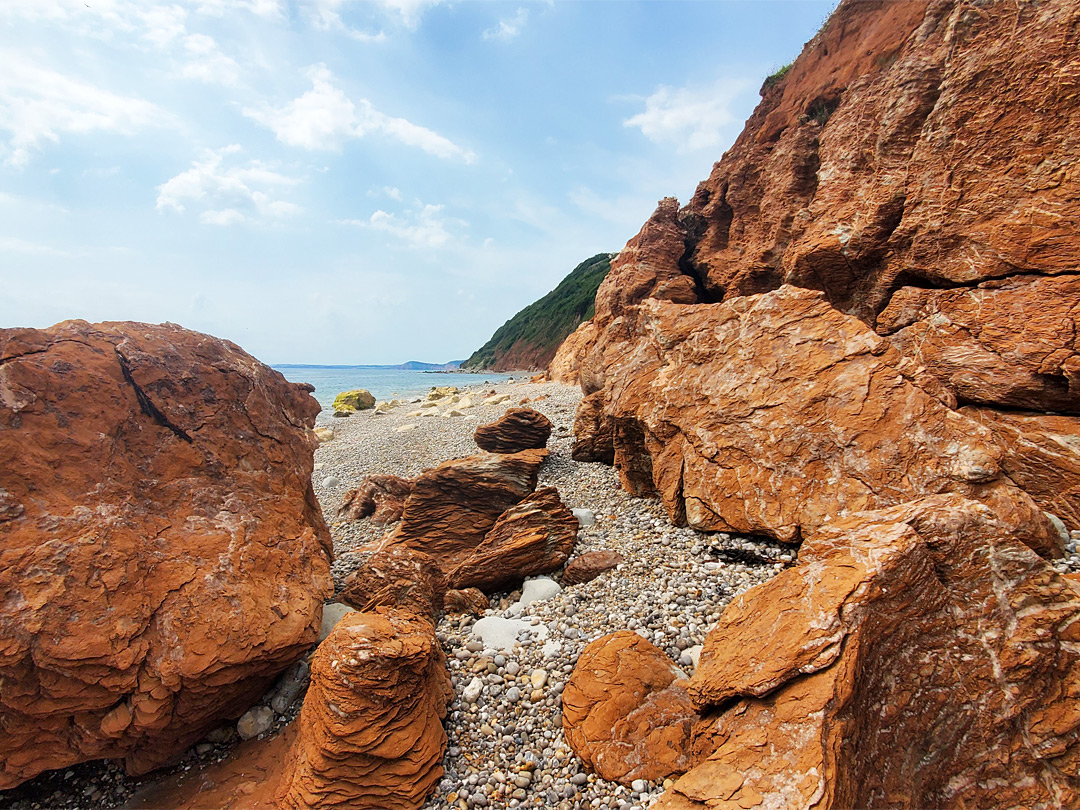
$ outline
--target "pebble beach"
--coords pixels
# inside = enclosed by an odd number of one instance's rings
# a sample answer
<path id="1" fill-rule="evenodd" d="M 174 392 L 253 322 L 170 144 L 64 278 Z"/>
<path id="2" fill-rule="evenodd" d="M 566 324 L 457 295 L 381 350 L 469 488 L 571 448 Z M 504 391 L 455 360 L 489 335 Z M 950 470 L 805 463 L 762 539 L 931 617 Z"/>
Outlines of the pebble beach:
<path id="1" fill-rule="evenodd" d="M 333 567 L 336 585 L 367 556 L 353 550 L 381 536 L 388 527 L 334 520 L 341 498 L 366 475 L 380 473 L 414 476 L 439 462 L 479 452 L 471 436 L 478 425 L 496 420 L 509 407 L 523 403 L 545 414 L 555 425 L 538 485 L 556 487 L 567 507 L 591 511 L 595 522 L 580 528 L 575 554 L 601 550 L 617 550 L 626 561 L 593 581 L 560 589 L 557 573 L 528 585 L 526 599 L 538 593 L 541 599 L 521 605 L 521 591 L 495 595 L 486 616 L 445 616 L 436 629 L 448 660 L 456 695 L 445 722 L 449 739 L 444 778 L 425 808 L 437 810 L 452 808 L 647 808 L 662 794 L 664 784 L 638 781 L 629 788 L 587 774 L 567 745 L 561 728 L 560 695 L 580 652 L 590 640 L 618 630 L 635 630 L 665 651 L 687 675 L 692 674 L 697 649 L 727 603 L 739 593 L 769 579 L 795 560 L 795 550 L 781 544 L 673 527 L 656 499 L 632 498 L 621 489 L 613 467 L 571 460 L 572 424 L 581 390 L 564 384 L 515 382 L 461 389 L 476 403 L 492 392 L 511 396 L 499 405 L 475 405 L 462 416 L 417 416 L 418 402 L 408 403 L 379 416 L 367 411 L 332 423 L 336 435 L 316 452 L 315 487 L 331 530 L 337 558 Z M 517 621 L 516 639 L 497 647 L 486 630 L 492 619 Z"/>

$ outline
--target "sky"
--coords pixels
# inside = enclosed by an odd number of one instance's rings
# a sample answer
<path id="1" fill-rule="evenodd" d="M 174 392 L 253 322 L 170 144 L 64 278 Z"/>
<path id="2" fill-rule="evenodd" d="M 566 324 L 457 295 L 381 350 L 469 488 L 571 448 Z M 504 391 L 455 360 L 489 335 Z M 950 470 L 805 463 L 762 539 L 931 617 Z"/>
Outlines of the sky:
<path id="1" fill-rule="evenodd" d="M 498 2 L 435 0 L 0 0 L 0 327 L 45 327 L 65 319 L 167 321 L 234 341 L 264 362 L 333 364 L 460 360 L 468 356 L 514 313 L 552 289 L 576 264 L 597 253 L 619 251 L 665 195 L 686 201 L 737 136 L 757 101 L 763 77 L 794 59 L 828 16 L 834 0 Z"/>

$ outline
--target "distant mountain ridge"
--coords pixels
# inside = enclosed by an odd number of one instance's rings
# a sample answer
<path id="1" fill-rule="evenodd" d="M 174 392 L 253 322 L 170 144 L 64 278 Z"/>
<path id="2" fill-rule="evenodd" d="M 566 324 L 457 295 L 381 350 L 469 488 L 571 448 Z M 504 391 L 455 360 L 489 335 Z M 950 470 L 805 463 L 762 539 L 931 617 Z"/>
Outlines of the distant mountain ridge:
<path id="1" fill-rule="evenodd" d="M 436 364 L 417 361 L 408 361 L 402 364 L 390 365 L 366 364 L 349 364 L 341 365 L 331 364 L 327 365 L 319 364 L 301 364 L 287 363 L 273 364 L 273 368 L 323 368 L 346 369 L 372 369 L 449 371 L 462 367 L 463 361 L 452 361 L 442 364 Z"/>
<path id="2" fill-rule="evenodd" d="M 613 253 L 600 253 L 584 261 L 566 276 L 553 291 L 521 310 L 496 331 L 490 340 L 461 364 L 462 369 L 484 369 L 498 372 L 522 370 L 545 370 L 562 342 L 579 324 L 593 317 L 596 291 L 610 269 Z"/>

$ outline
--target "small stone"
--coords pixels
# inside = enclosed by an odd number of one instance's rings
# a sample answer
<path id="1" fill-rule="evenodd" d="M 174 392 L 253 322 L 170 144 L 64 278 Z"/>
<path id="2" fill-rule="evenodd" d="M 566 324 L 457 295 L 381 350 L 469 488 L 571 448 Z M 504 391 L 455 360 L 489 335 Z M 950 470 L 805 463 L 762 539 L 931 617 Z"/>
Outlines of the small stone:
<path id="1" fill-rule="evenodd" d="M 591 510 L 583 508 L 576 508 L 571 510 L 574 515 L 578 520 L 579 526 L 583 528 L 595 525 L 596 521 L 595 515 Z"/>
<path id="2" fill-rule="evenodd" d="M 240 737 L 244 740 L 252 739 L 270 729 L 275 717 L 273 710 L 267 706 L 255 706 L 243 714 L 238 721 L 236 729 Z"/>
<path id="3" fill-rule="evenodd" d="M 325 489 L 332 489 L 338 487 L 341 483 L 340 479 L 335 476 L 330 475 L 324 478 L 322 482 L 322 487 Z"/>
<path id="4" fill-rule="evenodd" d="M 482 692 L 484 685 L 483 680 L 479 677 L 474 677 L 463 691 L 462 696 L 465 701 L 471 704 L 476 702 Z"/>

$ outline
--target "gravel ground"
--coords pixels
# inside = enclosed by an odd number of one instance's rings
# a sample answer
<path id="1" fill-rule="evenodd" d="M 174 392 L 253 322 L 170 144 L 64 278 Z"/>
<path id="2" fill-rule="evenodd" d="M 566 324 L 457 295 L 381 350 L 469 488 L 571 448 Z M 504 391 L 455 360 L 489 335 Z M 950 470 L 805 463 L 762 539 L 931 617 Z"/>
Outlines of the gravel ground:
<path id="1" fill-rule="evenodd" d="M 767 580 L 795 561 L 795 550 L 781 544 L 673 527 L 656 500 L 632 498 L 620 489 L 615 471 L 603 465 L 573 462 L 570 457 L 572 420 L 581 392 L 567 385 L 518 382 L 466 388 L 476 404 L 459 416 L 418 416 L 419 403 L 408 403 L 379 416 L 367 411 L 347 419 L 319 420 L 337 434 L 316 451 L 315 489 L 332 532 L 337 558 L 332 569 L 337 584 L 365 558 L 356 549 L 387 531 L 366 521 L 351 523 L 336 518 L 344 494 L 368 474 L 387 473 L 411 477 L 442 461 L 478 452 L 471 433 L 522 401 L 546 414 L 556 427 L 548 446 L 552 453 L 540 471 L 540 485 L 555 485 L 568 507 L 592 510 L 597 522 L 581 529 L 575 553 L 604 549 L 619 550 L 626 562 L 590 583 L 567 587 L 548 600 L 511 608 L 521 593 L 496 594 L 489 617 L 517 616 L 526 626 L 510 650 L 487 648 L 472 631 L 477 617 L 445 616 L 436 629 L 447 656 L 456 694 L 446 721 L 449 741 L 443 781 L 425 808 L 541 808 L 619 810 L 650 807 L 665 787 L 659 783 L 636 782 L 630 789 L 586 774 L 567 745 L 561 729 L 560 694 L 582 649 L 590 640 L 620 629 L 635 629 L 667 652 L 690 675 L 693 670 L 694 651 L 727 603 L 737 594 Z M 145 781 L 128 778 L 116 764 L 99 762 L 48 773 L 0 796 L 0 809 L 74 808 L 104 810 L 121 806 Z M 229 756 L 236 738 L 192 748 L 177 767 L 157 779 Z M 1059 572 L 1080 571 L 1079 532 L 1073 532 L 1068 557 L 1054 563 Z M 490 390 L 511 395 L 500 405 L 478 404 Z M 298 702 L 273 727 L 279 728 L 299 711 Z"/>

